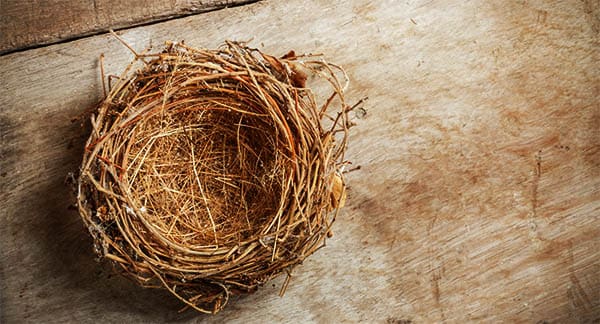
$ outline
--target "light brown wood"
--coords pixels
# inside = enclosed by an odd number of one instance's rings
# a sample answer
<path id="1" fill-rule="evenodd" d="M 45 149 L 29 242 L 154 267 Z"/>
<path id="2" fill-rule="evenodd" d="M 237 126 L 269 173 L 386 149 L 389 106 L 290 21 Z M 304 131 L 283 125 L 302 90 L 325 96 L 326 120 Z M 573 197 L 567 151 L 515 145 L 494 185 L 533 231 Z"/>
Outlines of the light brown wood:
<path id="1" fill-rule="evenodd" d="M 284 278 L 279 278 L 256 294 L 231 301 L 227 309 L 215 317 L 176 312 L 179 303 L 166 293 L 140 289 L 94 261 L 91 242 L 75 211 L 70 210 L 65 175 L 77 169 L 86 133 L 70 120 L 101 98 L 98 58 L 104 52 L 108 74 L 121 71 L 132 55 L 111 36 L 103 35 L 0 57 L 0 122 L 1 138 L 0 181 L 0 322 L 224 322 L 334 322 L 425 323 L 442 322 L 591 323 L 600 320 L 600 84 L 599 9 L 596 1 L 531 1 L 523 2 L 457 1 L 310 1 L 271 1 L 184 18 L 124 31 L 121 36 L 138 51 L 152 44 L 155 48 L 167 39 L 184 40 L 190 45 L 214 47 L 225 39 L 250 40 L 267 53 L 320 52 L 346 68 L 353 82 L 347 96 L 353 102 L 367 95 L 366 114 L 357 113 L 347 157 L 361 169 L 347 174 L 348 198 L 326 247 L 297 268 L 284 297 L 276 296 Z"/>
<path id="2" fill-rule="evenodd" d="M 239 5 L 258 0 L 172 0 L 130 1 L 108 0 L 74 1 L 65 0 L 55 1 L 26 0 L 22 1 L 9 1 L 0 1 L 0 54 L 43 44 L 48 44 L 105 31 L 111 28 L 117 29 L 139 24 L 228 7 Z"/>

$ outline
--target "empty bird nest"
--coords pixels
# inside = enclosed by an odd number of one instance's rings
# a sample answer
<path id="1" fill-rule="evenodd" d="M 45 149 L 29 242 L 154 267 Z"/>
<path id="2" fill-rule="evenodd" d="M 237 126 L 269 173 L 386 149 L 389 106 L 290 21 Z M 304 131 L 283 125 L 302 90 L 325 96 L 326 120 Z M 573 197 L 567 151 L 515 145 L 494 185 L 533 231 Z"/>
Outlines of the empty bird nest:
<path id="1" fill-rule="evenodd" d="M 216 50 L 198 49 L 179 43 L 167 43 L 166 49 L 160 53 L 139 55 L 116 81 L 91 118 L 92 131 L 86 144 L 78 185 L 78 209 L 94 240 L 96 252 L 144 286 L 165 288 L 188 306 L 201 312 L 214 313 L 222 309 L 231 295 L 253 292 L 262 284 L 276 275 L 290 270 L 323 245 L 345 196 L 342 171 L 349 125 L 348 113 L 352 108 L 345 104 L 343 92 L 348 80 L 342 69 L 319 56 L 307 55 L 298 56 L 291 52 L 280 58 L 267 55 L 242 43 L 227 42 Z M 306 86 L 306 82 L 318 84 L 320 96 Z"/>

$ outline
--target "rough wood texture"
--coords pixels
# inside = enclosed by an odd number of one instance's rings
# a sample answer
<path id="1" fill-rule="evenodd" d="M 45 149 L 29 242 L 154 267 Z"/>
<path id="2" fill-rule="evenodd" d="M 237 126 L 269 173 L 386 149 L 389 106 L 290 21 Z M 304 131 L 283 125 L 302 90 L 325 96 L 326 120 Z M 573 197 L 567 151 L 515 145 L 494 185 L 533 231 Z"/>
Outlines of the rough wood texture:
<path id="1" fill-rule="evenodd" d="M 276 296 L 282 278 L 251 296 L 234 300 L 225 311 L 214 317 L 175 312 L 179 304 L 166 293 L 141 289 L 93 261 L 91 243 L 76 213 L 67 208 L 70 202 L 64 177 L 78 166 L 86 131 L 69 121 L 100 98 L 101 88 L 97 57 L 104 51 L 109 72 L 118 73 L 132 56 L 112 37 L 104 35 L 1 57 L 0 118 L 1 141 L 0 176 L 0 305 L 2 322 L 161 322 L 174 320 L 192 322 L 370 322 L 391 323 L 468 322 L 597 322 L 600 318 L 600 62 L 598 3 L 591 1 L 537 1 L 496 3 L 487 1 L 345 1 L 334 4 L 327 0 L 305 1 L 270 1 L 128 30 L 121 35 L 137 50 L 170 39 L 185 39 L 190 45 L 215 47 L 224 39 L 254 39 L 264 51 L 283 54 L 289 50 L 321 52 L 347 69 L 353 82 L 348 98 L 370 97 L 364 115 L 358 114 L 347 157 L 362 168 L 347 175 L 350 188 L 347 206 L 339 217 L 328 245 L 297 269 L 284 298 Z"/>
<path id="2" fill-rule="evenodd" d="M 116 29 L 149 22 L 195 13 L 208 11 L 255 1 L 258 0 L 170 0 L 130 1 L 108 0 L 76 1 L 65 0 L 53 1 L 30 0 L 20 1 L 0 1 L 0 54 L 42 44 L 47 44 L 108 30 L 110 28 Z"/>

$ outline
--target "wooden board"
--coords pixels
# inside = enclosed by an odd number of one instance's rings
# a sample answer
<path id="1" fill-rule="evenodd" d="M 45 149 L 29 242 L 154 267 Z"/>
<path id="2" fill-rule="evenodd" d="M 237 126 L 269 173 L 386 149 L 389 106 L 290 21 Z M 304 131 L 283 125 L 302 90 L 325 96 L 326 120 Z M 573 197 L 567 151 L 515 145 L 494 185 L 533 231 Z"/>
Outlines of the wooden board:
<path id="1" fill-rule="evenodd" d="M 0 54 L 43 44 L 48 44 L 105 31 L 111 28 L 117 29 L 139 24 L 223 8 L 256 1 L 258 0 L 174 0 L 166 1 L 162 0 L 140 1 L 99 0 L 85 1 L 70 1 L 66 0 L 54 1 L 24 0 L 26 1 L 4 1 L 0 3 Z"/>
<path id="2" fill-rule="evenodd" d="M 534 1 L 520 2 L 458 1 L 295 1 L 269 1 L 165 22 L 124 31 L 121 36 L 138 51 L 169 39 L 186 41 L 189 45 L 214 47 L 225 39 L 254 39 L 253 43 L 265 51 L 280 55 L 293 48 L 298 52 L 321 52 L 346 68 L 353 82 L 347 96 L 352 101 L 368 95 L 365 115 L 357 113 L 347 158 L 362 169 L 348 174 L 349 198 L 326 247 L 298 267 L 283 299 L 277 296 L 282 277 L 250 296 L 236 299 L 218 316 L 200 316 L 190 312 L 177 314 L 179 302 L 164 292 L 140 289 L 94 261 L 91 243 L 75 211 L 69 209 L 69 189 L 64 183 L 66 173 L 77 170 L 86 131 L 70 120 L 95 103 L 102 95 L 97 57 L 104 52 L 108 73 L 118 73 L 132 57 L 113 37 L 103 35 L 0 57 L 0 141 L 0 322 L 246 322 L 357 322 L 402 323 L 461 322 L 591 323 L 600 321 L 600 50 L 599 43 L 600 10 L 596 1 Z"/>

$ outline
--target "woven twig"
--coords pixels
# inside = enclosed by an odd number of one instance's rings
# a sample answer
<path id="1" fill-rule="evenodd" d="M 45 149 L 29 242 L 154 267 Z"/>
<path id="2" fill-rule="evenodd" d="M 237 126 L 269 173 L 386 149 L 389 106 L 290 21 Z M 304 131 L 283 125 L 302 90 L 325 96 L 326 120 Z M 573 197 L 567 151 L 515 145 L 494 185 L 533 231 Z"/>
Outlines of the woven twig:
<path id="1" fill-rule="evenodd" d="M 342 94 L 348 80 L 340 67 L 326 62 L 319 56 L 296 56 L 292 51 L 280 59 L 264 54 L 241 43 L 228 42 L 217 50 L 196 49 L 180 43 L 170 43 L 163 53 L 138 55 L 114 85 L 91 118 L 92 132 L 86 144 L 78 185 L 78 204 L 80 213 L 95 241 L 96 253 L 114 263 L 143 286 L 165 288 L 187 305 L 201 312 L 216 313 L 224 307 L 230 295 L 255 291 L 257 287 L 283 271 L 288 272 L 323 245 L 344 197 L 344 185 L 341 171 L 348 132 L 348 108 Z M 332 90 L 319 104 L 306 84 L 307 79 L 326 80 Z M 343 85 L 338 76 L 345 78 Z"/>

